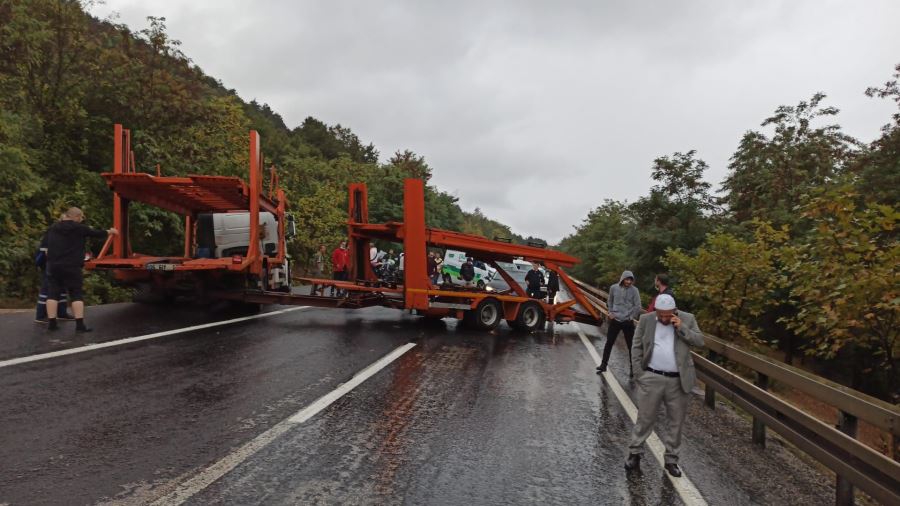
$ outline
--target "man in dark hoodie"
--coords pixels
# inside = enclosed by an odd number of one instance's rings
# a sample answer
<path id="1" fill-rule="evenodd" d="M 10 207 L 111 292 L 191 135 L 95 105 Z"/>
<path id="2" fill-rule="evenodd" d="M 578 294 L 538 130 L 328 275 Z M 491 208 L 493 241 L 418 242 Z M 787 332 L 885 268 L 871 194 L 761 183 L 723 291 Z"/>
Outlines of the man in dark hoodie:
<path id="1" fill-rule="evenodd" d="M 601 365 L 597 367 L 598 374 L 606 371 L 609 358 L 613 347 L 620 331 L 624 333 L 629 355 L 630 377 L 634 377 L 631 368 L 631 353 L 632 341 L 635 330 L 634 320 L 641 314 L 641 304 L 639 292 L 634 283 L 634 276 L 632 272 L 626 270 L 621 274 L 619 282 L 610 286 L 607 304 L 609 315 L 607 338 L 603 354 Z"/>
<path id="2" fill-rule="evenodd" d="M 84 325 L 83 280 L 83 269 L 85 250 L 85 241 L 87 237 L 104 238 L 111 234 L 117 234 L 115 227 L 107 230 L 95 229 L 83 224 L 84 214 L 79 208 L 73 207 L 67 210 L 62 220 L 52 225 L 47 232 L 47 273 L 49 284 L 47 303 L 49 330 L 57 330 L 57 313 L 59 296 L 63 289 L 68 290 L 68 296 L 76 321 L 76 332 L 87 332 L 91 330 Z"/>

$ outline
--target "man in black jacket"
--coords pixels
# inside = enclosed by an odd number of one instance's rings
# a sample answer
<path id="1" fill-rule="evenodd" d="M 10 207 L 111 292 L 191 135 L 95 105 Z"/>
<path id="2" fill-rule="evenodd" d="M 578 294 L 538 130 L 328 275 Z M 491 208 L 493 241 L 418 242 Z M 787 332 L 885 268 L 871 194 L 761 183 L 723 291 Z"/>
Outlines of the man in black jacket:
<path id="1" fill-rule="evenodd" d="M 548 277 L 547 286 L 547 291 L 548 303 L 553 304 L 555 303 L 555 297 L 559 290 L 559 279 L 557 271 L 550 270 Z"/>
<path id="2" fill-rule="evenodd" d="M 542 272 L 540 271 L 537 263 L 533 263 L 532 268 L 525 276 L 526 287 L 529 298 L 542 299 L 542 294 L 541 287 L 544 282 L 544 277 Z"/>
<path id="3" fill-rule="evenodd" d="M 94 229 L 82 223 L 85 215 L 78 207 L 71 207 L 65 214 L 62 220 L 52 225 L 47 232 L 47 273 L 49 284 L 47 303 L 49 330 L 57 330 L 57 316 L 58 300 L 62 289 L 67 290 L 70 302 L 76 321 L 76 332 L 87 332 L 91 330 L 84 325 L 83 280 L 82 268 L 84 263 L 85 241 L 87 237 L 104 238 L 108 235 L 118 233 L 114 227 L 107 230 Z"/>
<path id="4" fill-rule="evenodd" d="M 470 256 L 466 261 L 460 268 L 460 278 L 463 280 L 466 287 L 470 287 L 474 286 L 473 282 L 475 277 L 474 265 L 473 264 L 473 260 Z"/>

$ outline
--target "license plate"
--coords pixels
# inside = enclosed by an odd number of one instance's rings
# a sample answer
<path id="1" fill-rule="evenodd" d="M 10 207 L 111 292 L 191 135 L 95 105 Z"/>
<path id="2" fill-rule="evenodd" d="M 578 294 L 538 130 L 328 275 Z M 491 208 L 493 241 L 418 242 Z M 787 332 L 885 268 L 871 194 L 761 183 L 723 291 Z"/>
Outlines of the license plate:
<path id="1" fill-rule="evenodd" d="M 148 270 L 163 271 L 174 271 L 176 267 L 176 264 L 164 263 L 154 263 L 156 264 L 151 263 L 146 266 Z"/>

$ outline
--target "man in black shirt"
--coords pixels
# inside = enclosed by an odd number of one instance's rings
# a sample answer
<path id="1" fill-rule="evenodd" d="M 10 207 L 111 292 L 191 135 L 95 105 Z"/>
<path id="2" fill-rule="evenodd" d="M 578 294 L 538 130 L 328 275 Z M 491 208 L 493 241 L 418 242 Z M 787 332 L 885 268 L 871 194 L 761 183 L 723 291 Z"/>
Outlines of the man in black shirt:
<path id="1" fill-rule="evenodd" d="M 95 229 L 83 224 L 84 214 L 79 208 L 71 207 L 65 214 L 62 220 L 52 225 L 47 232 L 47 273 L 49 284 L 47 303 L 49 330 L 57 330 L 57 316 L 58 300 L 62 289 L 67 290 L 76 321 L 76 331 L 81 332 L 91 331 L 84 325 L 83 280 L 82 268 L 84 263 L 85 243 L 86 237 L 104 238 L 108 235 L 118 233 L 114 227 L 107 230 Z"/>
<path id="2" fill-rule="evenodd" d="M 473 262 L 473 260 L 470 256 L 466 261 L 460 268 L 460 277 L 464 282 L 465 287 L 472 287 L 475 276 L 475 272 Z"/>
<path id="3" fill-rule="evenodd" d="M 558 272 L 551 270 L 549 273 L 549 277 L 547 283 L 548 303 L 553 304 L 555 303 L 555 297 L 559 290 L 559 281 Z"/>
<path id="4" fill-rule="evenodd" d="M 35 265 L 39 268 L 41 283 L 36 308 L 35 323 L 48 324 L 46 303 L 49 286 L 46 272 L 47 244 L 47 234 L 46 230 L 41 239 L 38 250 L 35 256 Z M 75 320 L 69 314 L 67 310 L 67 295 L 64 290 L 60 295 L 58 302 L 58 319 L 69 320 Z M 64 214 L 60 216 L 60 220 L 63 219 Z"/>
<path id="5" fill-rule="evenodd" d="M 528 296 L 532 298 L 538 299 L 542 298 L 542 294 L 541 287 L 544 283 L 544 275 L 539 269 L 538 263 L 532 263 L 532 269 L 526 274 L 525 278 Z"/>

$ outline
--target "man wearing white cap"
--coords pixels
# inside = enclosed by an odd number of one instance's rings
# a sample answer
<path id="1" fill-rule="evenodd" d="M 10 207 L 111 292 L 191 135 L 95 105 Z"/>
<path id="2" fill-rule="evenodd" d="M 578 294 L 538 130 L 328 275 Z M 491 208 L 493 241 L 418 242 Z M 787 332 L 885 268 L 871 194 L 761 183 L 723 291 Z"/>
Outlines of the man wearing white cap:
<path id="1" fill-rule="evenodd" d="M 668 429 L 660 432 L 660 437 L 665 446 L 665 470 L 674 477 L 680 477 L 682 473 L 678 466 L 678 456 L 689 395 L 695 384 L 696 376 L 689 346 L 704 346 L 704 338 L 692 314 L 677 310 L 674 298 L 667 294 L 660 294 L 655 300 L 655 311 L 642 315 L 637 326 L 632 348 L 632 365 L 636 375 L 638 416 L 632 432 L 625 468 L 631 470 L 639 467 L 644 442 L 654 429 L 660 405 L 665 405 Z"/>

